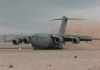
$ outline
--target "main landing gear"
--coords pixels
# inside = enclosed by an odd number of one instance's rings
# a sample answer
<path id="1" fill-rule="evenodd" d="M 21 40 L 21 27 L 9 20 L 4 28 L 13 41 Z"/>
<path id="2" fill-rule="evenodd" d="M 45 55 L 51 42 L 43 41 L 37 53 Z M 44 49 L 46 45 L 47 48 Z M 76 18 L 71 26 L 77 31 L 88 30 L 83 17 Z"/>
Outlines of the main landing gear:
<path id="1" fill-rule="evenodd" d="M 37 50 L 37 48 L 34 48 L 34 50 Z"/>
<path id="2" fill-rule="evenodd" d="M 32 50 L 37 50 L 37 48 L 35 47 L 31 47 L 34 49 Z"/>

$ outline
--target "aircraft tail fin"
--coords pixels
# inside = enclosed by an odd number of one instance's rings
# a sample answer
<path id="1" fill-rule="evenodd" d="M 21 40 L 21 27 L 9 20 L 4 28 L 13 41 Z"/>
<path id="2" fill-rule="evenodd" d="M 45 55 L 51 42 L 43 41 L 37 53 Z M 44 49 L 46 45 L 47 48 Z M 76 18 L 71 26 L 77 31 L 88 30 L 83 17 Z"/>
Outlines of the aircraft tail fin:
<path id="1" fill-rule="evenodd" d="M 66 25 L 68 20 L 86 20 L 84 19 L 78 19 L 72 18 L 68 18 L 64 16 L 62 17 L 64 18 L 50 20 L 51 21 L 58 20 L 62 20 L 62 23 L 60 29 L 59 34 L 64 34 L 65 33 Z"/>

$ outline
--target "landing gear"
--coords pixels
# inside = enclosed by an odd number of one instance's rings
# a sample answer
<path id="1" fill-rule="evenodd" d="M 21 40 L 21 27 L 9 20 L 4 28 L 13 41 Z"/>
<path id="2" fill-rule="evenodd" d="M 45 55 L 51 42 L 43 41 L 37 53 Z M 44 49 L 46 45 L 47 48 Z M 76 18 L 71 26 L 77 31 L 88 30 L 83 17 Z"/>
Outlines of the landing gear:
<path id="1" fill-rule="evenodd" d="M 34 48 L 34 50 L 37 50 L 37 48 Z"/>
<path id="2" fill-rule="evenodd" d="M 36 47 L 32 47 L 33 50 L 37 50 L 37 48 Z"/>
<path id="3" fill-rule="evenodd" d="M 63 49 L 63 47 L 59 45 L 55 45 L 55 46 L 51 48 L 55 49 Z"/>
<path id="4" fill-rule="evenodd" d="M 58 49 L 63 49 L 63 47 L 61 46 L 59 46 Z"/>

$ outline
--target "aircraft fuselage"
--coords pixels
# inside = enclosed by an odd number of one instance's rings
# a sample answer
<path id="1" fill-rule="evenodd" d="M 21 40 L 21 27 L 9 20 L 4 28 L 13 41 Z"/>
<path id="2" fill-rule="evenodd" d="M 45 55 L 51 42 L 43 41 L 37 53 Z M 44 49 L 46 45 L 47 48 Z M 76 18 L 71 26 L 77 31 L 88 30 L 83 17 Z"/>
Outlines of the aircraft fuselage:
<path id="1" fill-rule="evenodd" d="M 40 49 L 46 49 L 54 47 L 51 45 L 56 44 L 51 37 L 50 34 L 38 33 L 40 34 L 36 34 L 31 37 L 31 43 L 33 47 Z"/>

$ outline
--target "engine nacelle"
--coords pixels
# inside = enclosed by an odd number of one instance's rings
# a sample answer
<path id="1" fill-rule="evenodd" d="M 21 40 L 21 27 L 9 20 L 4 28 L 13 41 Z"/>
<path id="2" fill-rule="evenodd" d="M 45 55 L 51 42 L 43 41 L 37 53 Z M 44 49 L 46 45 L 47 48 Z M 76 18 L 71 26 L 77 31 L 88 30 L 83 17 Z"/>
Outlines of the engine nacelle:
<path id="1" fill-rule="evenodd" d="M 11 42 L 15 45 L 19 45 L 21 43 L 20 39 L 16 39 Z"/>
<path id="2" fill-rule="evenodd" d="M 72 43 L 75 44 L 79 44 L 80 43 L 80 39 L 78 38 L 74 38 L 73 40 L 72 38 Z"/>
<path id="3" fill-rule="evenodd" d="M 24 38 L 23 41 L 25 44 L 29 44 L 31 41 L 31 39 L 29 38 Z"/>
<path id="4" fill-rule="evenodd" d="M 61 37 L 57 37 L 56 39 L 55 37 L 55 42 L 58 43 L 63 43 L 64 41 L 65 40 Z"/>

